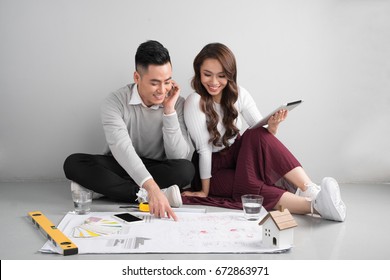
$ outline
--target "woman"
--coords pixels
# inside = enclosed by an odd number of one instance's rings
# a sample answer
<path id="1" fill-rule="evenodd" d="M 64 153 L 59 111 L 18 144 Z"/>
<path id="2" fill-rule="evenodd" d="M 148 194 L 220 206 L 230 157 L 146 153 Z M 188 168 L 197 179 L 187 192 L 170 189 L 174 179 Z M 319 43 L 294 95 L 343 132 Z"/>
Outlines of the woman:
<path id="1" fill-rule="evenodd" d="M 251 95 L 243 88 L 237 85 L 236 79 L 237 75 L 235 55 L 225 45 L 218 43 L 213 43 L 205 46 L 196 57 L 193 64 L 195 74 L 192 80 L 192 87 L 196 91 L 187 97 L 184 111 L 186 124 L 196 150 L 193 157 L 194 162 L 198 169 L 199 180 L 194 179 L 193 188 L 197 191 L 187 191 L 182 194 L 187 197 L 224 197 L 238 202 L 242 194 L 261 194 L 264 198 L 263 206 L 268 210 L 277 209 L 281 206 L 288 208 L 291 213 L 300 214 L 315 213 L 326 219 L 337 221 L 344 221 L 346 213 L 346 208 L 341 198 L 338 183 L 332 178 L 328 177 L 323 179 L 321 187 L 314 184 L 305 172 L 298 161 L 291 153 L 275 136 L 279 125 L 287 116 L 287 111 L 280 111 L 269 119 L 267 128 L 261 127 L 246 130 L 241 137 L 240 132 L 242 125 L 241 115 L 250 127 L 262 118 Z M 298 188 L 296 195 L 275 185 L 282 179 Z"/>

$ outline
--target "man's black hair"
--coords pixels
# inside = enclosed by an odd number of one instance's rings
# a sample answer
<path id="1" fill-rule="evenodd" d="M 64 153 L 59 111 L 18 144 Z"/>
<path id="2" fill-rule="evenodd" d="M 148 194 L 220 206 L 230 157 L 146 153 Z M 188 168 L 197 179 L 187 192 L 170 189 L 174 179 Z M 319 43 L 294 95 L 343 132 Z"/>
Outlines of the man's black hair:
<path id="1" fill-rule="evenodd" d="M 142 70 L 146 70 L 149 65 L 163 65 L 167 63 L 171 63 L 170 56 L 168 51 L 162 44 L 157 41 L 153 40 L 149 40 L 139 45 L 135 57 L 135 61 L 136 69 L 138 72 Z"/>

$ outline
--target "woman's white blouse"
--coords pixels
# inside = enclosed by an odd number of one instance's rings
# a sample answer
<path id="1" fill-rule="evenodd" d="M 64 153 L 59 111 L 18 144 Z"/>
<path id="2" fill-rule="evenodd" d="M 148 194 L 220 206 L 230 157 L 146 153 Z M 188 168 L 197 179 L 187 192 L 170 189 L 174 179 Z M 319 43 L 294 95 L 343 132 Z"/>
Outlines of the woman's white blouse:
<path id="1" fill-rule="evenodd" d="M 185 122 L 195 148 L 199 155 L 199 166 L 201 179 L 211 178 L 211 165 L 212 153 L 219 151 L 225 148 L 224 146 L 216 146 L 209 142 L 210 135 L 207 129 L 206 116 L 200 108 L 200 95 L 195 92 L 187 97 L 184 108 L 184 116 Z M 253 125 L 261 119 L 261 115 L 252 97 L 247 90 L 239 86 L 238 97 L 235 106 L 239 114 L 238 118 L 236 120 L 236 127 L 241 130 L 243 126 L 241 115 L 249 127 Z M 222 124 L 223 114 L 220 104 L 214 102 L 214 107 L 219 117 L 219 122 L 217 128 L 222 137 L 226 131 Z M 229 144 L 232 144 L 235 139 L 231 139 Z"/>

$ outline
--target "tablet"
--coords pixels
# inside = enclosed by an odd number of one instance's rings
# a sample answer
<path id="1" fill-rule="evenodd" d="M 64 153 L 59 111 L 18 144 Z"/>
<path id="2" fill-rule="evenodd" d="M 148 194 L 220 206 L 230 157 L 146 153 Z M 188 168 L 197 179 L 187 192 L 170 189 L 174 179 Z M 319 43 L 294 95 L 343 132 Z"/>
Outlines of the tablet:
<path id="1" fill-rule="evenodd" d="M 281 110 L 286 110 L 290 111 L 291 110 L 303 102 L 302 100 L 297 100 L 299 101 L 295 101 L 284 104 L 280 106 L 274 110 L 265 117 L 258 122 L 254 125 L 249 128 L 251 129 L 266 125 L 267 124 L 270 117 L 271 117 L 277 112 Z"/>

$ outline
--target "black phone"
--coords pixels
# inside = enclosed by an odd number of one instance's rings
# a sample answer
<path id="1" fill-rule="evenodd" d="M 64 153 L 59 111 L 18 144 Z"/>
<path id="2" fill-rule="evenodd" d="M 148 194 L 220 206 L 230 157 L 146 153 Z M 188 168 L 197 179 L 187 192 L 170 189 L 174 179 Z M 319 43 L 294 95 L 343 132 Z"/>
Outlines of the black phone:
<path id="1" fill-rule="evenodd" d="M 167 93 L 166 97 L 169 97 L 175 89 L 177 86 L 176 86 L 172 83 L 171 82 L 172 87 L 171 88 Z"/>
<path id="2" fill-rule="evenodd" d="M 143 221 L 142 219 L 129 213 L 121 213 L 113 215 L 116 218 L 122 221 L 122 222 L 129 223 Z"/>

